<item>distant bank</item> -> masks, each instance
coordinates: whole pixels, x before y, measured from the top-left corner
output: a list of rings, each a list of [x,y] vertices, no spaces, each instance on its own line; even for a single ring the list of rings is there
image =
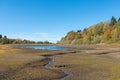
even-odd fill
[[[58,43],[59,44],[64,44],[62,45],[67,44],[76,45],[91,44],[111,44],[115,43],[119,44],[120,42],[120,18],[117,20],[113,15],[112,18],[108,21],[110,22],[101,22],[92,26],[88,27],[90,28],[86,28],[82,31],[83,30],[73,31],[73,30],[69,32],[68,32],[66,36],[62,38],[61,39]]]

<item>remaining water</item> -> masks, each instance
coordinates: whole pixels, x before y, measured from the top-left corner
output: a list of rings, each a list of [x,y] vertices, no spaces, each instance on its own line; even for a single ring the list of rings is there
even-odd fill
[[[23,48],[30,48],[37,49],[50,50],[67,50],[68,48],[69,47],[57,46],[44,45],[35,45],[31,46],[26,46]]]

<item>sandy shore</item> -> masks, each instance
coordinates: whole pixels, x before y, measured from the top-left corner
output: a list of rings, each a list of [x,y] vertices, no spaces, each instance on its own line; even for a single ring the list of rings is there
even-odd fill
[[[0,79],[3,80],[59,80],[64,77],[65,80],[120,80],[120,62],[119,64],[120,58],[120,47],[118,46],[111,47],[107,45],[105,46],[98,45],[96,46],[87,46],[87,48],[84,46],[75,47],[65,51],[57,51],[43,50],[25,49],[8,47],[6,48],[3,46],[1,46],[5,48],[0,48],[1,53],[0,56]],[[45,68],[45,65],[48,64],[51,59],[50,56],[53,56],[54,58],[54,62],[51,66],[50,64],[51,69],[49,69],[49,70]],[[65,71],[68,74],[70,75],[66,77]]]

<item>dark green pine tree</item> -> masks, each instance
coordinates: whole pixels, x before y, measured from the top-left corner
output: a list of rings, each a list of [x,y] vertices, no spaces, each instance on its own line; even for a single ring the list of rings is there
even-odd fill
[[[81,30],[77,30],[77,32],[83,32]]]
[[[7,36],[4,36],[5,39],[7,39]]]
[[[0,33],[0,38],[1,40],[2,36]]]
[[[119,23],[120,19],[120,17],[118,20]]]
[[[115,24],[117,21],[115,17],[113,15],[110,21],[110,26],[116,25]]]

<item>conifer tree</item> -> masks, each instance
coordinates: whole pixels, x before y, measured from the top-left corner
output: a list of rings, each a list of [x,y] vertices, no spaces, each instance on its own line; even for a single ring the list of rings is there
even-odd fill
[[[1,40],[2,36],[0,33],[0,38]]]
[[[118,20],[119,23],[120,19],[120,17]]]
[[[110,21],[110,26],[116,25],[115,24],[117,21],[115,17],[113,15]]]

